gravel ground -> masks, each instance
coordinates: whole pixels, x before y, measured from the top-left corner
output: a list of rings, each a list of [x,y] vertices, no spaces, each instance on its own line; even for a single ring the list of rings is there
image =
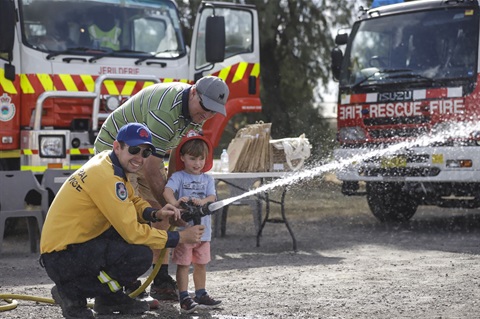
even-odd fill
[[[476,210],[445,210],[422,207],[410,222],[399,225],[386,225],[380,223],[370,214],[364,197],[345,197],[340,194],[338,185],[333,178],[303,182],[290,188],[286,198],[287,215],[298,242],[298,253],[293,252],[291,239],[284,224],[266,224],[260,246],[256,248],[256,238],[249,206],[232,207],[229,213],[226,236],[214,238],[212,242],[212,261],[208,268],[207,288],[213,297],[223,300],[222,309],[193,315],[180,315],[177,303],[164,302],[159,310],[148,312],[141,316],[101,316],[100,318],[294,318],[478,318],[480,311],[480,212]],[[38,255],[28,253],[28,236],[20,226],[18,234],[5,238],[0,256],[0,294],[12,293],[51,298],[50,289],[53,284],[37,261]],[[17,309],[0,313],[0,318],[62,318],[60,308],[56,305],[20,300]],[[169,270],[173,276],[176,268],[173,264]],[[273,213],[279,213],[274,206]]]

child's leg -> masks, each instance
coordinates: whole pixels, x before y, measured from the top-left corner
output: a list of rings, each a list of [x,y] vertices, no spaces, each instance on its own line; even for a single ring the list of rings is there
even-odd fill
[[[192,254],[192,262],[194,266],[193,276],[196,294],[198,296],[203,295],[206,291],[206,265],[211,261],[210,248],[210,241],[205,241],[196,246]]]
[[[204,264],[194,264],[193,278],[195,287],[195,291],[198,291],[202,289],[205,291],[206,287],[206,265]]]
[[[177,265],[177,267],[176,278],[179,292],[189,291],[188,290],[188,280],[189,270],[189,266],[181,265]]]
[[[199,304],[207,307],[214,308],[218,307],[218,305],[222,302],[213,298],[209,295],[206,289],[206,264],[194,264],[194,269],[193,276],[195,287],[195,296],[194,300]]]
[[[188,296],[188,280],[189,270],[192,259],[192,251],[193,245],[187,244],[179,244],[174,250],[172,256],[172,261],[177,264],[177,268],[176,277],[178,289],[179,293],[180,301],[184,298]]]

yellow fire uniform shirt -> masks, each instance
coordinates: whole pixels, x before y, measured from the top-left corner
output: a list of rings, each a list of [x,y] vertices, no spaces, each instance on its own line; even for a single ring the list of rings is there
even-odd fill
[[[150,216],[153,209],[146,201],[135,195],[133,187],[128,180],[114,153],[110,151],[104,151],[92,158],[87,163],[68,178],[57,194],[49,210],[43,228],[40,244],[41,254],[64,250],[71,244],[83,243],[99,236],[112,226],[128,243],[148,246],[154,249],[159,249],[176,246],[179,239],[178,232],[168,232],[152,228],[147,224],[144,216]]]

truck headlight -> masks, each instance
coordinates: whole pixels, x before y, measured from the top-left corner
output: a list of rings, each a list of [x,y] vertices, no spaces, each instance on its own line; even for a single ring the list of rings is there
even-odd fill
[[[65,136],[61,135],[39,135],[39,151],[40,157],[55,158],[66,158],[65,140]]]
[[[106,99],[106,104],[107,110],[111,112],[118,108],[120,104],[120,98],[117,96],[108,96]]]
[[[354,127],[350,127],[342,128],[339,130],[338,137],[339,142],[356,141],[363,141],[366,139],[366,135],[364,130],[360,127],[356,126]]]
[[[471,137],[475,142],[477,146],[480,146],[480,131],[475,131],[471,133]]]

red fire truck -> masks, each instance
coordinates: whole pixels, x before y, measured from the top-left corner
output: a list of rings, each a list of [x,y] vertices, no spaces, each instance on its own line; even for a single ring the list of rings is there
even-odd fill
[[[0,170],[31,170],[40,175],[48,168],[76,169],[93,154],[93,143],[99,129],[109,113],[144,87],[159,82],[181,81],[191,83],[206,75],[215,75],[225,80],[230,89],[226,118],[218,115],[205,124],[204,131],[216,147],[226,125],[233,115],[243,112],[261,112],[261,103],[259,97],[259,34],[257,13],[254,6],[217,2],[203,2],[199,8],[190,46],[186,46],[176,4],[170,0],[0,0]]]
[[[475,125],[480,117],[479,34],[479,0],[452,1],[438,0],[423,0],[395,4],[363,10],[349,33],[336,35],[336,45],[346,44],[344,52],[337,47],[332,52],[332,72],[339,83],[338,112],[338,140],[340,147],[335,150],[335,158],[341,160],[358,158],[375,150],[385,150],[403,141],[407,146],[387,155],[367,156],[363,159],[352,161],[336,175],[343,181],[343,193],[347,195],[366,195],[372,214],[381,221],[408,221],[415,213],[419,205],[430,205],[455,208],[480,208],[480,125]],[[436,132],[443,132],[460,123],[469,123],[470,127],[461,139],[454,135],[425,145],[414,144],[421,137],[435,136]]]

